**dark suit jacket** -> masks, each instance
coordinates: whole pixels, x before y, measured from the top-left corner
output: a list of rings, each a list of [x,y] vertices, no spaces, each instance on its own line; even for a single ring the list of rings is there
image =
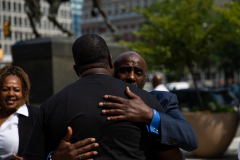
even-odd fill
[[[166,145],[170,145],[178,147],[183,149],[187,151],[191,151],[197,149],[198,147],[198,141],[195,133],[191,125],[186,121],[185,117],[180,111],[178,104],[178,100],[176,95],[169,92],[161,91],[152,91],[151,94],[154,95],[162,106],[166,114],[162,113],[158,113],[160,114],[161,122],[159,129],[161,132],[161,136],[158,137],[157,140]]]
[[[29,116],[27,117],[23,115],[19,114],[19,121],[18,125],[19,137],[19,147],[17,156],[18,154],[21,158],[27,143],[30,136],[31,131],[35,120],[39,111],[39,107],[31,106],[27,106],[29,114]]]

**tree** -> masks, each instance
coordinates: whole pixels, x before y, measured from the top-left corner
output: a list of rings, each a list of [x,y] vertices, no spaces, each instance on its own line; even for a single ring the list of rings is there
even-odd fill
[[[162,0],[154,3],[145,9],[134,9],[143,15],[146,21],[143,23],[138,31],[133,33],[141,38],[135,42],[123,42],[133,50],[139,53],[146,60],[148,67],[153,68],[157,65],[162,64],[167,68],[174,70],[186,66],[189,70],[193,78],[193,81],[199,101],[200,109],[204,110],[202,99],[199,92],[193,72],[194,64],[208,59],[209,55],[213,53],[217,45],[215,36],[219,36],[216,32],[220,24],[218,21],[219,19],[213,9],[213,0]]]
[[[224,23],[221,28],[221,33],[226,36],[224,36],[224,40],[222,42],[219,46],[217,53],[221,57],[219,68],[220,68],[226,72],[230,72],[236,70],[240,71],[240,65],[239,61],[240,57],[240,10],[240,1],[236,0],[225,4],[224,7],[215,6],[214,8],[222,18],[222,20]]]

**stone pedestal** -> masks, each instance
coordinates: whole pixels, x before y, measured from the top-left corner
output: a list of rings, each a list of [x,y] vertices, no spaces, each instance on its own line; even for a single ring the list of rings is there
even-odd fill
[[[45,39],[38,39],[26,41],[17,42],[12,48],[13,64],[20,67],[28,74],[30,81],[31,85],[30,96],[30,103],[41,103],[51,96],[59,91],[67,85],[77,80],[78,78],[73,69],[74,61],[72,55],[72,50],[71,52],[72,45],[76,38],[47,38]]]
[[[62,37],[60,38],[52,38],[38,39],[26,41],[17,42],[12,48],[13,64],[20,67],[28,74],[30,81],[31,85],[30,96],[30,103],[39,104],[43,102],[51,96],[59,91],[69,84],[74,82],[79,79],[75,73],[73,69],[74,62],[72,54],[72,45],[77,38],[78,37]],[[110,52],[114,58],[121,53],[127,51],[127,48],[118,44],[114,43],[107,43],[109,47]]]

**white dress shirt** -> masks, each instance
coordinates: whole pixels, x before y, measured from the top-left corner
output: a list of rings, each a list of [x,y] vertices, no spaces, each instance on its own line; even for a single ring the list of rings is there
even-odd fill
[[[13,153],[18,153],[19,144],[19,140],[18,123],[19,121],[18,114],[21,114],[28,117],[29,115],[27,106],[24,104],[13,114],[0,126],[0,160],[9,160],[13,159]]]
[[[169,90],[162,84],[159,85],[154,88],[155,91],[165,91],[169,92]]]

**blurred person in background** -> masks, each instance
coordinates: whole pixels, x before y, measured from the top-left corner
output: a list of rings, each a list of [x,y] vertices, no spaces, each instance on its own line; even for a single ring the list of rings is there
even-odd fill
[[[152,80],[152,83],[154,90],[159,91],[165,91],[169,92],[169,91],[164,85],[163,83],[162,85],[162,75],[158,73],[159,74],[155,74]]]

